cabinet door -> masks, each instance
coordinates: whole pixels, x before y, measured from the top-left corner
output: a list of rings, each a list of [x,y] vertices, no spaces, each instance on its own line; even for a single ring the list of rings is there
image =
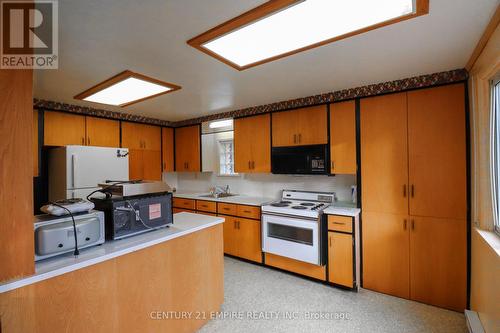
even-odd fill
[[[183,127],[175,129],[175,137],[176,171],[200,172],[200,125],[195,125],[193,126]]]
[[[141,127],[143,146],[144,149],[156,151],[161,151],[161,127],[152,125],[148,125],[142,124]]]
[[[90,146],[111,147],[120,147],[120,124],[118,120],[113,120],[94,117],[86,117],[86,144]]]
[[[353,242],[352,235],[334,232],[328,232],[328,260],[329,280],[330,282],[352,288],[353,286],[354,269],[353,262]]]
[[[327,144],[328,139],[327,130],[327,110],[325,105],[303,108],[291,111],[273,113],[272,118],[272,147],[309,145],[320,144]]]
[[[85,116],[59,112],[46,111],[44,114],[44,145],[49,146],[81,145],[85,145]]]
[[[132,180],[140,180],[144,179],[143,160],[143,150],[137,149],[129,149],[129,179]]]
[[[362,99],[360,112],[361,122],[361,164],[362,186],[362,203],[363,211],[390,213],[408,215],[408,166],[407,143],[407,114],[406,93],[401,93]]]
[[[369,289],[380,292],[404,298],[409,298],[410,294],[409,285],[409,222],[407,215],[398,215],[379,213],[363,212],[363,288]]]
[[[39,131],[38,122],[38,111],[34,109],[33,114],[33,175],[34,177],[38,177],[39,173],[39,150],[38,148],[39,144],[38,129]]]
[[[161,163],[161,152],[159,151],[147,150],[143,150],[143,179],[148,180],[162,180]]]
[[[173,128],[162,128],[162,168],[164,172],[174,172],[174,132]]]
[[[435,88],[412,91],[408,93],[409,165],[410,199],[410,215],[462,219],[466,219],[467,215],[466,137],[464,84],[458,84]]]
[[[261,222],[254,220],[242,218],[235,218],[236,223],[237,227],[237,248],[238,256],[245,259],[257,262],[262,262],[261,241]]]
[[[328,140],[327,105],[321,105],[320,106],[310,107],[296,110],[297,116],[297,136],[298,145],[306,145],[327,144]]]
[[[411,217],[410,245],[411,299],[425,303],[458,311],[463,312],[466,306],[466,280],[467,254],[466,250],[467,238],[466,233],[467,229],[465,220],[442,219],[422,217]]]
[[[270,172],[271,168],[270,157],[271,142],[270,135],[270,114],[237,119],[234,122],[235,165],[235,172],[246,173],[259,172],[261,173]]]
[[[121,140],[123,148],[136,149],[143,149],[141,126],[142,125],[130,122],[122,122],[121,125],[122,135]]]
[[[224,249],[224,253],[236,256],[238,255],[237,248],[237,232],[235,218],[230,216],[221,215],[225,220],[223,224],[223,229]]]
[[[331,159],[331,174],[356,174],[357,169],[356,158],[356,132],[355,101],[348,101],[345,102],[330,104],[330,137]]]

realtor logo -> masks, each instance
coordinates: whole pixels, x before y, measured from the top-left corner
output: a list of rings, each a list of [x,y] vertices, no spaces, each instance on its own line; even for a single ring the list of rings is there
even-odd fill
[[[44,1],[0,1],[1,7],[1,55],[0,68],[5,69],[26,69],[30,68],[41,69],[58,69],[58,4],[56,0],[46,0]]]

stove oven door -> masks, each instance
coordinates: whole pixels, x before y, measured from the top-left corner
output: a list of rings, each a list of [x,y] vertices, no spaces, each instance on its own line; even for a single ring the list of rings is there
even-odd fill
[[[280,216],[270,215],[263,215],[262,220],[262,248],[263,252],[269,253],[317,265],[322,265],[320,246],[320,229],[318,219],[310,219],[299,217]]]

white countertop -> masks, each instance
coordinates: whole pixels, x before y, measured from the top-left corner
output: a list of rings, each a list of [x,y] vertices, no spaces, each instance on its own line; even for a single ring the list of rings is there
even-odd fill
[[[177,192],[173,193],[173,197],[197,200],[213,201],[218,202],[238,204],[256,206],[261,206],[268,203],[276,200],[277,199],[262,197],[257,197],[241,195],[236,194],[236,195],[228,197],[218,198],[207,197],[203,197],[203,195],[207,195],[210,193],[203,193],[185,192]]]
[[[71,253],[40,261],[35,264],[35,274],[31,276],[7,282],[0,285],[0,293],[6,292],[15,289],[92,265],[152,246],[161,243],[219,224],[224,222],[224,218],[198,214],[183,212],[172,215],[174,224],[168,227],[123,239],[114,241],[107,241],[102,245],[80,250],[80,255],[76,257]]]
[[[360,214],[361,210],[361,209],[354,207],[348,207],[340,205],[333,205],[323,210],[324,214],[334,215],[338,215],[356,217]]]

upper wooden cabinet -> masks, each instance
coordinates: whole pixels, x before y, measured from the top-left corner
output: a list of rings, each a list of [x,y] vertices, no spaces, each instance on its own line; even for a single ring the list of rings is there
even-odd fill
[[[120,147],[120,124],[118,120],[114,120],[94,117],[86,117],[86,144],[90,146],[111,147]]]
[[[328,144],[327,123],[327,109],[326,105],[303,108],[290,111],[278,112],[272,114],[272,147],[294,146],[324,144]]]
[[[44,114],[44,145],[49,146],[83,145],[86,145],[85,135],[86,137],[85,128],[85,116],[60,112],[45,111]]]
[[[362,99],[360,107],[361,129],[361,159],[362,203],[363,211],[378,212],[398,214],[408,214],[408,160],[407,155],[408,151],[407,140],[407,100],[406,93],[400,93]]]
[[[201,171],[200,148],[200,125],[196,125],[192,126],[175,128],[175,171],[197,172]]]
[[[465,93],[463,83],[435,88],[412,91],[408,93],[408,130],[409,164],[410,215],[460,219],[466,219],[467,213],[466,136]]]
[[[164,172],[173,172],[174,170],[174,128],[162,128],[162,168]]]
[[[355,101],[349,101],[345,102],[330,104],[330,134],[331,174],[356,174],[357,170],[356,155],[356,126],[355,105]]]
[[[159,151],[140,149],[129,149],[129,178],[132,180],[162,180],[161,167],[161,152]]]
[[[235,171],[239,173],[269,173],[271,170],[271,166],[270,119],[270,113],[261,115],[237,119],[234,120],[234,143]]]
[[[122,122],[122,147],[132,149],[144,149],[157,151],[161,151],[161,128],[157,126],[151,125],[141,124],[129,122]]]

